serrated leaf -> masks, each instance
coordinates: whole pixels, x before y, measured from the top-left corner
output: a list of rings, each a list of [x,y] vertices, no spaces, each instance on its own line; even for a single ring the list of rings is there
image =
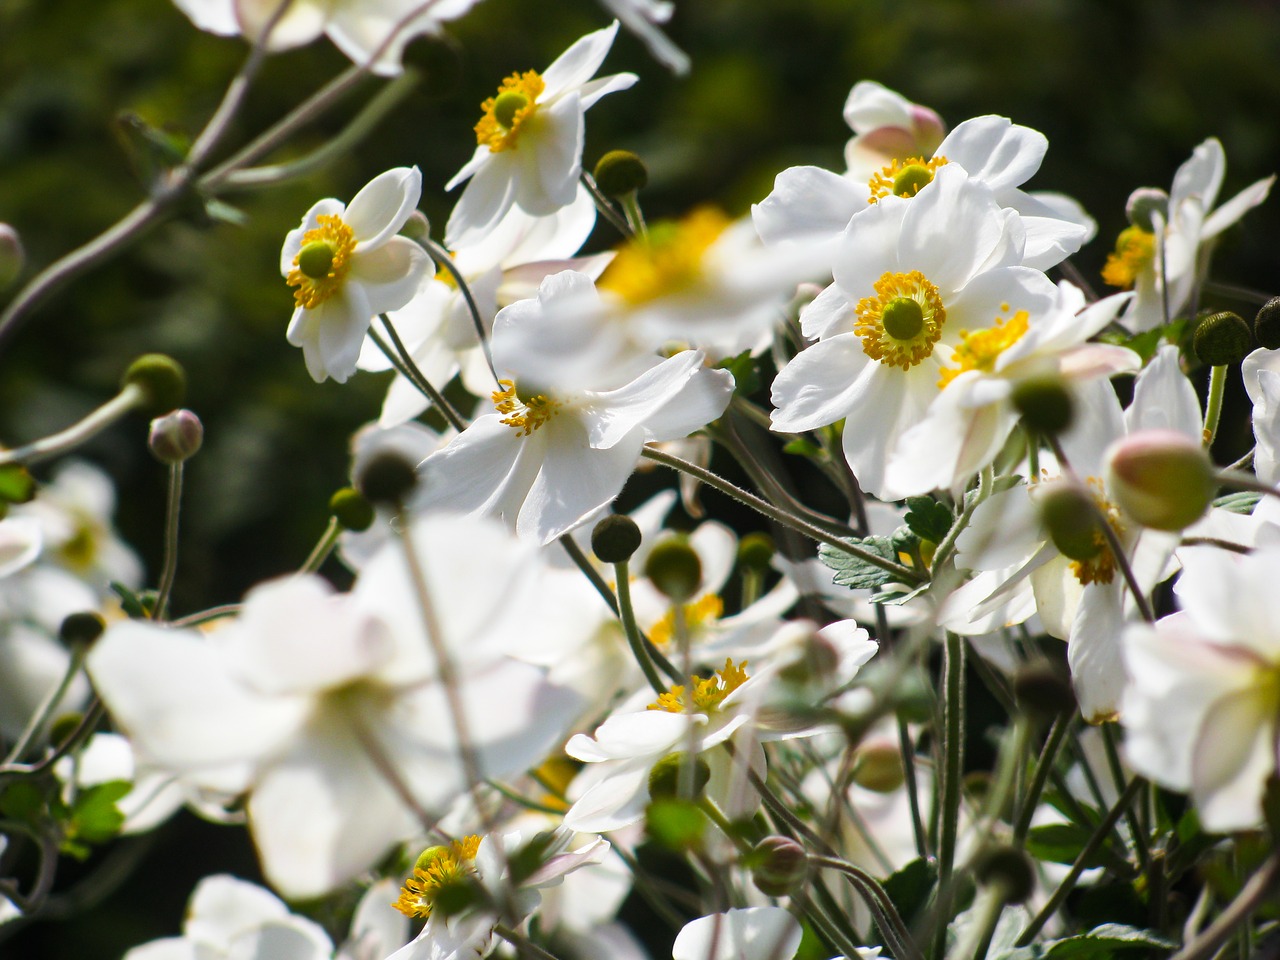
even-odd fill
[[[920,539],[940,543],[950,529],[954,519],[950,509],[943,504],[929,497],[920,496],[906,498],[907,511],[904,518],[906,524]]]
[[[834,571],[833,583],[855,589],[876,589],[896,580],[895,576],[877,565],[827,544],[820,544],[818,556],[821,562]],[[886,560],[897,562],[897,552],[890,538],[872,536],[860,539],[850,539],[849,543]]]
[[[1178,944],[1151,931],[1119,924],[1104,924],[1085,934],[1056,941],[1050,947],[1045,956],[1051,960],[1086,960],[1091,957],[1100,960],[1118,951],[1138,949],[1176,949]]]

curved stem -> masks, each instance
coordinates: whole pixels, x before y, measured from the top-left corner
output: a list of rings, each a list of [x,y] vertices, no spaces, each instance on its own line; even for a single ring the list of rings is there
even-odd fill
[[[584,171],[581,176],[581,181],[590,194],[599,212],[621,233],[624,238],[630,239],[634,234],[626,219],[617,212],[606,196],[602,193],[591,175]]]
[[[467,424],[466,420],[425,377],[421,372],[386,314],[379,314],[379,320],[395,348],[395,353],[401,362],[396,368],[408,377],[413,385],[429,398],[453,428],[460,432],[466,429]],[[371,328],[369,332],[371,337],[388,358],[393,359],[384,343]]]
[[[644,640],[637,625],[631,600],[629,566],[625,560],[614,564],[617,594],[618,614],[633,656],[653,690],[660,695],[668,691],[667,685],[661,680],[644,644]]]
[[[1267,901],[1280,878],[1280,854],[1273,853],[1243,887],[1238,895],[1216,920],[1169,960],[1205,960],[1213,955],[1229,938],[1237,925],[1247,920],[1250,915]]]
[[[0,466],[15,464],[30,465],[65,453],[95,436],[138,407],[146,398],[145,388],[135,383],[129,383],[122,388],[121,392],[75,424],[57,433],[17,448],[0,451]]]
[[[483,319],[477,303],[466,279],[454,263],[447,248],[425,236],[417,241],[431,256],[434,261],[448,272],[456,284],[466,304],[479,342],[496,385],[501,383],[493,361],[488,336]]]
[[[317,572],[336,546],[342,527],[336,517],[331,517],[323,534],[307,558],[299,569],[299,574],[313,573]]]
[[[932,567],[935,571],[940,570],[953,555],[959,536],[971,521],[974,513],[979,505],[990,497],[994,484],[994,469],[989,465],[979,473],[979,485],[976,495],[964,506],[960,515],[955,521],[935,551]]]

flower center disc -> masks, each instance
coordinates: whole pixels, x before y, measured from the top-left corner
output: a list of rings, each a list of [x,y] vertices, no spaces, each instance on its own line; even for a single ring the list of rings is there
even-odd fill
[[[302,247],[293,260],[294,268],[286,278],[288,285],[295,287],[294,295],[296,306],[312,310],[337,293],[343,285],[356,245],[352,229],[337,215],[322,215],[317,218],[318,226],[306,232],[302,239]]]
[[[657,222],[649,228],[647,241],[635,238],[623,245],[600,279],[598,286],[613,291],[631,305],[642,304],[662,296],[677,294],[695,286],[701,277],[703,256],[729,225],[729,219],[717,209],[702,206],[681,220]]]
[[[954,352],[952,360],[960,366],[944,368],[940,373],[938,388],[943,389],[954,379],[967,371],[976,370],[986,373],[993,372],[997,360],[1001,354],[1020,339],[1028,331],[1029,317],[1028,311],[1019,311],[1007,319],[998,316],[993,327],[972,332],[965,330],[960,331],[961,342]]]
[[[926,160],[922,157],[913,157],[900,160],[896,159],[873,175],[867,183],[870,191],[869,202],[874,203],[884,197],[891,195],[907,198],[915,196],[922,188],[932,182],[937,169],[949,162],[943,155]]]
[[[907,273],[884,273],[874,286],[877,296],[860,299],[855,308],[857,316],[853,331],[862,339],[864,352],[873,359],[905,370],[917,364],[930,355],[941,336],[946,314],[938,289],[917,270]]]
[[[1108,285],[1123,289],[1133,288],[1138,277],[1154,260],[1155,250],[1155,235],[1137,226],[1130,226],[1119,234],[1114,252],[1109,253],[1102,272],[1102,278]]]
[[[520,436],[529,436],[560,412],[561,402],[540,394],[524,398],[519,395],[515,381],[505,379],[497,381],[503,389],[492,393],[491,398],[497,412],[506,415],[499,421],[520,431]]]
[[[544,81],[536,71],[529,70],[522,74],[516,73],[504,79],[497,93],[483,102],[481,106],[483,114],[475,126],[478,145],[487,145],[492,153],[517,148],[520,131],[526,126],[537,111],[537,99],[545,87]]]

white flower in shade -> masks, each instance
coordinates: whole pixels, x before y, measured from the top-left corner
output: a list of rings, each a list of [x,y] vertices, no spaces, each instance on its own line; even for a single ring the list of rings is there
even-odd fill
[[[772,429],[795,434],[844,420],[843,452],[863,489],[882,499],[899,498],[886,475],[887,459],[904,432],[922,419],[938,393],[937,384],[966,331],[986,327],[1011,309],[1045,313],[1055,300],[1056,288],[1043,272],[1022,265],[1024,233],[1017,213],[1000,208],[989,190],[956,168],[940,167],[932,188],[911,199],[886,198],[855,218],[847,228],[834,268],[835,281],[800,315],[804,335],[819,340],[794,357],[777,375],[772,388]]]
[[[1047,314],[1033,315],[1024,309],[998,318],[993,326],[964,331],[949,363],[942,368],[938,384],[940,392],[921,421],[906,431],[891,455],[887,475],[890,487],[910,496],[958,486],[994,460],[1020,419],[1011,397],[1019,383],[1033,377],[1056,373],[1065,383],[1139,370],[1141,358],[1128,348],[1085,342],[1113,321],[1130,297],[1121,293],[1086,306],[1082,291],[1065,281],[1058,286],[1058,299]]]
[[[34,518],[11,517],[0,518],[0,578],[4,578],[31,564],[40,554],[43,541],[40,525]]]
[[[592,80],[615,39],[619,24],[615,21],[611,26],[580,38],[542,73],[532,70],[505,78],[497,93],[482,104],[483,116],[475,127],[478,146],[471,160],[447,183],[447,190],[470,180],[451,216],[446,231],[452,245],[474,242],[496,226],[514,204],[534,216],[546,216],[573,202],[581,175],[585,111],[607,94],[629,88],[639,78],[628,72]]]
[[[287,234],[281,253],[280,270],[294,291],[295,307],[287,332],[288,343],[302,348],[308,371],[318,383],[330,377],[342,383],[354,372],[367,331],[374,315],[403,307],[412,299],[429,270],[432,261],[417,243],[396,235],[418,205],[422,178],[416,167],[388,170],[366,185],[347,206],[335,199],[321,200],[306,213],[300,226]]]
[[[1242,377],[1249,397],[1253,404],[1252,421],[1256,445],[1253,466],[1259,480],[1273,486],[1280,484],[1280,350],[1258,349],[1249,354],[1242,363]]]
[[[574,202],[549,216],[535,217],[514,206],[489,234],[452,248],[452,265],[462,274],[478,310],[480,323],[487,338],[498,310],[522,299],[536,296],[539,283],[549,275],[571,269],[596,279],[613,257],[610,253],[579,257],[575,256],[596,225],[596,207],[585,187],[580,185]],[[476,321],[452,273],[442,267],[409,304],[388,316],[426,381],[442,386],[461,370],[463,382],[474,395],[483,396],[493,389],[493,377],[477,334]],[[405,376],[397,374],[389,385],[379,422],[386,428],[414,418],[429,406],[429,400]],[[366,341],[358,366],[366,370],[390,370],[391,363],[371,341]]]
[[[390,76],[400,72],[403,48],[410,39],[424,33],[439,33],[441,23],[463,16],[479,0],[345,0],[341,4],[323,0],[292,0],[272,27],[267,42],[269,50],[280,50],[305,45],[324,34],[357,65],[369,65],[373,73]],[[243,35],[252,42],[261,37],[282,5],[280,0],[174,0],[175,4],[202,30],[225,36]]]
[[[701,917],[687,923],[677,936],[672,948],[672,960],[790,960],[799,949],[802,936],[801,924],[784,908],[773,906],[734,909]]]
[[[1133,625],[1124,634],[1124,653],[1130,679],[1124,693],[1125,752],[1135,771],[1166,787],[1192,794],[1204,829],[1213,832],[1247,831],[1264,825],[1262,802],[1268,778],[1277,771],[1277,732],[1280,715],[1280,596],[1274,587],[1280,570],[1280,549],[1272,545],[1248,555],[1204,548],[1183,553],[1184,571],[1175,588],[1183,611],[1160,619],[1154,626]]]
[[[1191,157],[1177,169],[1169,195],[1160,199],[1163,192],[1147,188],[1134,194],[1148,193],[1148,208],[1137,215],[1138,221],[1121,232],[1104,268],[1103,281],[1115,287],[1135,290],[1135,297],[1121,321],[1135,332],[1152,329],[1176,318],[1192,298],[1195,289],[1207,272],[1214,239],[1252,208],[1265,200],[1275,179],[1274,175],[1255,182],[1215,209],[1215,203],[1225,175],[1225,154],[1220,141],[1211,137],[1195,148]]]
[[[248,793],[247,813],[266,877],[287,897],[319,896],[344,883],[422,827],[386,774],[390,768],[422,809],[441,813],[466,788],[456,729],[400,543],[391,543],[365,567],[353,594],[334,595],[322,579],[304,576],[268,582],[248,593],[238,619],[205,636],[136,621],[113,625],[90,652],[87,669],[115,721],[154,762],[182,776],[239,772]],[[457,517],[423,517],[409,528],[433,608],[437,639],[454,661],[471,745],[483,776],[502,776],[525,769],[565,735],[562,718],[577,709],[577,697],[546,683],[540,670],[502,655],[512,636],[539,629],[528,613],[538,609],[530,552],[495,524]]]
[[[690,64],[689,57],[682,51],[663,33],[657,24],[664,24],[670,20],[674,5],[666,0],[600,0],[602,6],[621,21],[624,27],[640,39],[655,58],[675,74],[682,75],[688,72]]]
[[[224,874],[205,877],[196,887],[188,904],[182,936],[154,941],[132,949],[125,954],[124,960],[271,960],[288,956],[291,960],[330,960],[334,946],[322,927],[307,918],[291,913],[286,905],[264,887]]]
[[[502,517],[519,535],[545,544],[588,519],[617,496],[640,458],[644,443],[682,438],[722,414],[733,392],[733,377],[726,371],[707,369],[701,352],[685,351],[662,361],[656,357],[624,365],[600,363],[593,344],[583,353],[567,331],[550,321],[557,301],[594,297],[589,277],[568,271],[544,280],[536,300],[521,301],[499,313],[494,325],[492,355],[501,379],[492,397],[495,411],[480,417],[452,442],[423,462],[424,505]],[[558,345],[565,351],[560,357],[553,356]]]

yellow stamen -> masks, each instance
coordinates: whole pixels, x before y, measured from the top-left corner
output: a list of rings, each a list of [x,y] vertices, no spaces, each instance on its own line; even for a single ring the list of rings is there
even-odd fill
[[[485,100],[481,106],[483,115],[474,127],[479,145],[487,145],[493,153],[517,148],[519,135],[523,126],[527,125],[537,112],[537,99],[543,92],[545,85],[543,79],[536,71],[530,70],[523,73],[515,73],[504,79],[496,95]]]
[[[696,286],[702,276],[702,261],[707,250],[719,237],[731,222],[721,211],[708,207],[699,207],[682,220],[658,222],[649,228],[647,239],[634,238],[623,245],[598,282],[598,286],[614,292],[633,305],[644,303],[659,297],[674,294]]]
[[[993,372],[997,358],[1027,332],[1029,316],[1027,311],[1019,311],[1009,318],[996,317],[994,327],[971,332],[966,330],[960,330],[961,342],[955,350],[952,360],[960,366],[942,368],[937,386],[942,390],[961,374],[971,370],[977,370],[987,373]]]
[[[896,159],[873,175],[868,183],[870,192],[869,203],[875,203],[884,196],[894,195],[904,197],[913,197],[926,185],[933,180],[936,170],[948,162],[946,157],[937,156],[927,160],[921,157],[913,157],[901,160]]]
[[[521,436],[528,436],[560,412],[561,402],[540,394],[525,398],[518,396],[515,381],[503,379],[497,382],[503,389],[492,393],[491,398],[498,413],[507,415],[499,421],[519,430]]]
[[[337,215],[320,215],[317,219],[319,226],[306,232],[303,237],[300,251],[293,261],[293,268],[286,277],[288,285],[296,287],[294,295],[296,305],[308,309],[314,309],[338,292],[344,283],[356,245],[352,229]],[[316,251],[316,243],[328,246],[332,255],[327,272],[317,277],[307,275],[298,265],[304,251]],[[309,260],[319,259],[312,256]]]
[[[727,658],[723,669],[705,679],[695,675],[691,678],[693,685],[692,696],[694,711],[705,714],[715,709],[735,690],[747,680],[746,660],[735,666],[732,659]],[[648,706],[647,710],[660,710],[673,713],[686,713],[685,685],[672,685],[669,691],[660,695],[656,701]]]
[[[438,847],[429,852],[430,856],[420,857],[411,877],[407,878],[393,907],[408,917],[424,919],[430,917],[434,901],[441,889],[466,881],[475,871],[474,862],[481,840],[478,835],[470,835],[453,842],[446,847]]]
[[[1109,254],[1101,275],[1105,283],[1123,289],[1129,289],[1133,287],[1139,275],[1152,264],[1155,253],[1155,235],[1137,226],[1130,226],[1119,234],[1114,252]]]
[[[1072,561],[1069,566],[1073,574],[1082,585],[1096,584],[1110,584],[1114,579],[1117,568],[1116,558],[1103,531],[1095,529],[1093,539],[1100,548],[1096,555],[1085,561]],[[1106,498],[1103,481],[1097,477],[1089,477],[1086,482],[1090,492],[1101,514],[1119,539],[1124,535],[1125,527],[1120,518],[1120,509]]]
[[[907,273],[885,273],[874,285],[877,296],[860,299],[855,308],[857,316],[853,331],[862,339],[865,354],[878,361],[907,370],[928,357],[941,336],[946,314],[938,289],[918,271]]]
[[[710,622],[717,620],[723,612],[723,602],[720,597],[714,594],[708,594],[695,601],[684,605],[683,608],[686,625],[691,632]],[[674,610],[668,610],[661,620],[649,630],[649,639],[660,647],[669,644],[674,636],[675,624]]]

